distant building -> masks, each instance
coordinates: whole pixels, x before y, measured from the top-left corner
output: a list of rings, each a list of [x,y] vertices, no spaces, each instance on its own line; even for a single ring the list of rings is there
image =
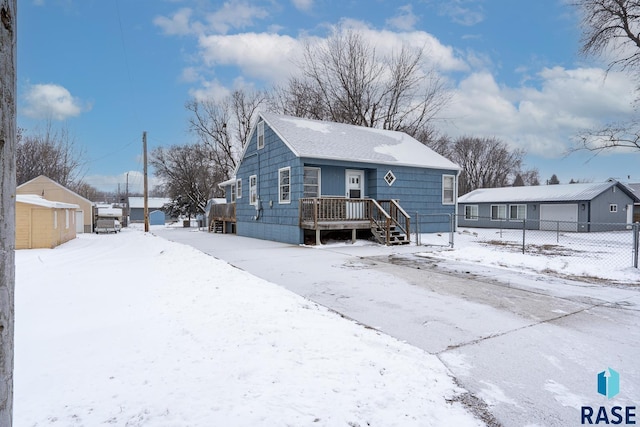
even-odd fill
[[[633,219],[634,204],[640,203],[640,198],[627,186],[614,180],[601,183],[585,183],[477,189],[458,198],[459,211],[458,226],[463,227],[492,228],[522,228],[524,219],[526,229],[573,231],[603,231],[620,229],[619,225],[630,224]]]
[[[131,223],[136,223],[144,222],[144,197],[129,197],[129,219]],[[148,212],[151,213],[152,211],[161,210],[167,204],[171,202],[171,198],[166,198],[148,197]],[[164,221],[166,222],[168,218],[165,213],[165,217]]]

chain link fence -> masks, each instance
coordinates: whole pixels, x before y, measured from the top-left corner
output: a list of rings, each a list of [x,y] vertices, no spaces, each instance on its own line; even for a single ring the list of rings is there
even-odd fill
[[[415,242],[419,245],[445,245],[448,237],[448,246],[456,248],[467,242],[477,243],[487,247],[507,252],[547,256],[579,258],[584,262],[603,262],[610,266],[622,269],[630,267],[638,268],[640,247],[640,223],[627,224],[611,223],[523,220],[494,220],[490,222],[495,226],[490,228],[463,226],[457,227],[457,215],[436,214],[432,215],[416,213],[424,226],[425,221],[443,222],[443,215],[448,217],[449,231],[439,234],[440,238],[426,237],[416,226],[415,231]],[[491,220],[491,218],[481,218],[477,219]]]

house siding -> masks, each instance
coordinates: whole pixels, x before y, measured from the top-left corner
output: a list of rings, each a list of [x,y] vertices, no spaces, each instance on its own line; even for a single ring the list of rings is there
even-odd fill
[[[625,193],[615,186],[596,197],[591,201],[590,212],[590,222],[595,223],[601,223],[601,225],[593,224],[590,231],[600,231],[619,230],[620,227],[611,223],[619,224],[627,222],[627,213],[626,209],[628,205],[633,205],[634,201]],[[617,207],[617,213],[610,212],[610,207],[614,203]]]
[[[236,173],[236,178],[247,184],[242,186],[242,197],[236,200],[236,231],[238,235],[295,244],[302,243],[302,232],[299,228],[299,219],[298,210],[299,196],[302,192],[303,167],[301,162],[281,140],[265,122],[264,131],[264,148],[257,150],[257,131],[253,134],[240,165]],[[290,203],[279,203],[279,169],[290,166]],[[258,217],[256,207],[250,204],[249,190],[250,192],[249,178],[252,174],[257,176],[257,187],[258,203],[261,210]],[[230,200],[230,185],[225,188],[228,203]]]
[[[53,248],[76,237],[75,224],[75,209],[60,209],[41,207],[36,206],[26,203],[16,202],[16,249]],[[66,215],[69,214],[69,224],[67,228]],[[54,220],[58,220],[54,228]]]

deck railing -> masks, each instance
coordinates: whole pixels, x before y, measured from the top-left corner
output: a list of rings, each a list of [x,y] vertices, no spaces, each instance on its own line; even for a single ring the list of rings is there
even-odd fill
[[[397,201],[392,199],[393,200],[379,200],[378,202],[386,212],[388,212],[391,218],[393,225],[409,238],[410,232],[410,217],[398,203]]]
[[[221,221],[236,222],[236,203],[227,203],[225,204],[216,204],[212,205],[209,214],[209,224],[215,220]]]
[[[318,228],[318,224],[336,222],[364,222],[369,221],[372,228],[377,228],[385,230],[387,242],[389,239],[389,232],[394,225],[408,240],[410,233],[410,217],[395,200],[389,200],[377,201],[373,199],[356,199],[337,197],[322,197],[318,198],[300,198],[300,226],[305,225],[314,229]]]

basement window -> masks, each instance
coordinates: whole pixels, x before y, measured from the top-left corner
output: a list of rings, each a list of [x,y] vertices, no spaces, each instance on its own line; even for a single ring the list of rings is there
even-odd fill
[[[610,207],[609,208],[611,213],[616,213],[618,211],[617,204],[610,204]]]

